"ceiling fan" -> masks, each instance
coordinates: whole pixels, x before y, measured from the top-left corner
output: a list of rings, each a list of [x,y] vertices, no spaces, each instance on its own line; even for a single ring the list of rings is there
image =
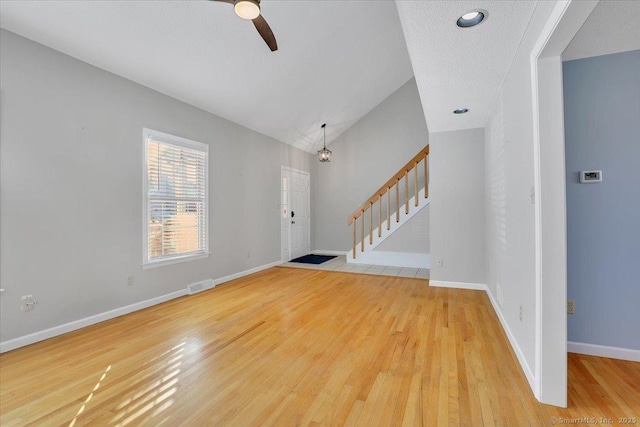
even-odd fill
[[[260,0],[212,0],[226,3],[233,4],[235,12],[239,17],[248,20],[252,20],[253,24],[272,52],[277,50],[277,43],[274,35],[270,27],[260,13]]]

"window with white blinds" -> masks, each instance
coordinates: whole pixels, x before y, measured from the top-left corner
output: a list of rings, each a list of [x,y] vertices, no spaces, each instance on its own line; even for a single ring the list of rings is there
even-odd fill
[[[144,264],[151,265],[183,260],[208,255],[208,145],[144,128],[145,163],[144,168],[144,209],[145,213],[144,240]]]

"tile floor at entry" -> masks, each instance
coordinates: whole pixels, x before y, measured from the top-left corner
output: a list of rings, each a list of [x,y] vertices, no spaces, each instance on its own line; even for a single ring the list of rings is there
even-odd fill
[[[430,275],[430,269],[373,265],[355,264],[351,264],[347,263],[345,255],[340,255],[335,258],[318,265],[310,264],[288,262],[281,264],[281,266],[298,268],[345,272],[366,274],[416,278],[425,279],[429,279]]]

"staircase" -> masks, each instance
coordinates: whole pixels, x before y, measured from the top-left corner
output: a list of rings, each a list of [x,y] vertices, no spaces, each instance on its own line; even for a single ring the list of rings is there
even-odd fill
[[[425,266],[424,262],[428,263],[428,254],[404,254],[397,262],[390,264],[384,253],[373,251],[376,247],[390,236],[420,211],[429,205],[429,146],[427,145],[382,186],[365,202],[348,217],[348,225],[352,227],[352,250],[347,255],[347,262],[361,264],[396,265],[400,267],[408,267]]]

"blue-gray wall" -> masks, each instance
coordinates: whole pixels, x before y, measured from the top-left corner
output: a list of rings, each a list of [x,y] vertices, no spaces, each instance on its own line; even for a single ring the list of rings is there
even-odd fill
[[[566,149],[568,246],[568,299],[576,300],[576,314],[568,316],[568,341],[640,350],[640,50],[628,52],[565,62],[563,66],[564,85]],[[602,170],[603,182],[594,184],[579,184],[579,170]]]

